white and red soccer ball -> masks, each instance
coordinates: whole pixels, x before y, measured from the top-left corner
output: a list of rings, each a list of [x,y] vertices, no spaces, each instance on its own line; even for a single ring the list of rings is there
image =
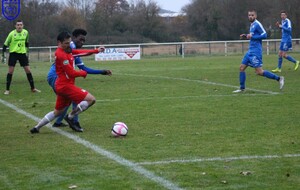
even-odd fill
[[[128,132],[128,128],[126,124],[122,122],[118,122],[114,123],[114,124],[112,128],[111,133],[114,137],[117,137],[126,136]]]

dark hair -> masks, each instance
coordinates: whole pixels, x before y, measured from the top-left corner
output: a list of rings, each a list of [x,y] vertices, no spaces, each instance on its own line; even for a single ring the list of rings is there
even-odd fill
[[[59,33],[59,35],[57,37],[57,41],[63,42],[64,40],[70,38],[71,36],[69,32],[64,31],[64,32]]]
[[[80,35],[86,36],[87,35],[87,31],[83,29],[82,29],[78,28],[80,29],[75,29],[72,33],[72,34],[74,37],[78,37]]]
[[[19,19],[15,21],[15,24],[19,22],[20,22],[24,23],[22,22],[24,21]]]
[[[281,10],[280,14],[281,13],[283,13],[287,15],[287,12],[285,10]]]

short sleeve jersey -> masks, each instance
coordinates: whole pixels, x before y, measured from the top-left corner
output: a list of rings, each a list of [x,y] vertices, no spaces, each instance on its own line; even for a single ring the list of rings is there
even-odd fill
[[[21,32],[17,32],[16,28],[15,30],[11,31],[7,37],[5,41],[4,45],[9,47],[9,52],[12,53],[14,52],[15,53],[25,54],[27,51],[25,44],[29,41],[29,34],[27,30],[23,28]]]

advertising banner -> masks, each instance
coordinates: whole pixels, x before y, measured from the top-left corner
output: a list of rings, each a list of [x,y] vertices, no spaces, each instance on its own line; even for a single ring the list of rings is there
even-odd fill
[[[127,48],[106,48],[104,52],[96,54],[95,56],[95,60],[98,61],[104,61],[123,60],[140,60],[140,47],[129,47]]]

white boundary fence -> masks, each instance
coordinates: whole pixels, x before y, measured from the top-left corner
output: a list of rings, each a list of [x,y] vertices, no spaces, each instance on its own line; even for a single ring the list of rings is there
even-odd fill
[[[249,40],[236,40],[234,41],[212,41],[190,42],[159,43],[152,43],[130,44],[108,44],[103,46],[113,48],[128,47],[140,47],[141,55],[141,59],[151,57],[182,57],[182,58],[194,56],[212,56],[217,55],[222,56],[239,55],[244,54],[248,49]],[[46,46],[42,47],[30,47],[30,62],[53,62],[54,58],[54,53],[57,47],[58,46]],[[268,55],[273,54],[277,54],[279,47],[280,43],[280,39],[273,40],[264,40],[263,43],[264,54]],[[296,39],[293,39],[293,52],[300,53],[300,38]],[[95,48],[99,45],[84,45],[84,48]],[[94,56],[90,56],[83,59],[95,60]]]

